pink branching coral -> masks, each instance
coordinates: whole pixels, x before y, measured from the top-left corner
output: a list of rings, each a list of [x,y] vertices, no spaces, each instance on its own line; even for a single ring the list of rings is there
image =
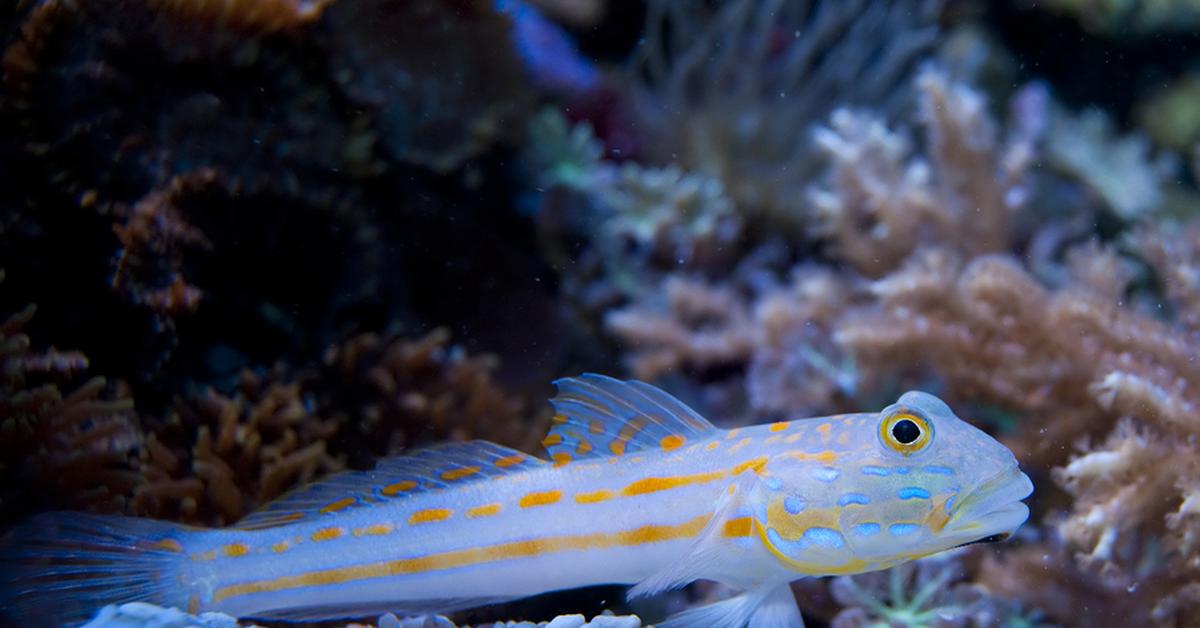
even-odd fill
[[[814,214],[811,234],[831,242],[834,255],[851,263],[859,271],[875,277],[890,270],[922,244],[941,243],[969,255],[1008,249],[1013,218],[1028,196],[1023,183],[1035,156],[1036,131],[1019,128],[1002,148],[982,94],[951,81],[940,70],[926,69],[917,79],[919,106],[929,157],[914,159],[912,144],[904,135],[889,130],[881,119],[861,111],[839,109],[832,114],[829,128],[818,129],[814,140],[831,161],[823,183],[808,191]]]
[[[835,322],[846,307],[862,294],[830,271],[813,265],[796,268],[788,285],[768,285],[756,293],[732,283],[714,284],[697,279],[670,277],[662,285],[662,291],[651,294],[629,306],[610,312],[605,320],[608,331],[628,346],[631,371],[640,378],[653,379],[673,371],[699,371],[735,367],[745,372],[745,388],[751,410],[760,415],[795,413],[820,407],[854,390],[854,368],[829,340]]]
[[[1088,246],[1068,256],[1069,283],[1056,289],[1045,287],[1012,258],[987,255],[964,265],[953,253],[927,250],[872,286],[881,303],[841,323],[837,338],[867,366],[895,371],[900,364],[916,370],[932,369],[957,397],[991,401],[1030,416],[1012,444],[1025,464],[1061,464],[1067,462],[1065,443],[1083,442],[1084,453],[1056,471],[1058,482],[1075,498],[1070,515],[1059,525],[1060,532],[1092,561],[1142,580],[1178,583],[1150,614],[1162,622],[1195,610],[1194,577],[1178,581],[1180,574],[1197,573],[1196,473],[1199,393],[1192,384],[1200,380],[1200,343],[1190,334],[1132,304],[1122,304],[1128,278],[1112,251]],[[1153,543],[1161,543],[1161,554],[1147,553]]]

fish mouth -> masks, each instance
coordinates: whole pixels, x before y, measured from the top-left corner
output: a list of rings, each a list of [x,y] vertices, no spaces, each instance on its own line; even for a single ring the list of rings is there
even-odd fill
[[[1032,481],[1015,465],[991,476],[970,490],[955,504],[946,529],[952,540],[961,540],[957,545],[1002,541],[1012,535],[1029,516],[1029,507],[1021,501],[1033,493]]]

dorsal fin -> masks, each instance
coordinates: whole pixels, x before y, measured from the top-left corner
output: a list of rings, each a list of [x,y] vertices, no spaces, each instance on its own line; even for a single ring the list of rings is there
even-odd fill
[[[553,426],[543,443],[554,462],[561,464],[576,458],[617,455],[643,450],[673,450],[692,440],[706,437],[717,428],[682,402],[654,386],[636,380],[622,381],[601,375],[588,373],[577,377],[557,380],[558,394],[550,401],[556,412]]]
[[[427,491],[445,488],[453,485],[510,473],[546,463],[536,457],[486,441],[472,441],[464,443],[445,443],[404,455],[379,460],[375,469],[368,471],[348,471],[335,474],[286,494],[239,521],[236,527],[240,529],[259,529],[336,513],[353,507],[365,507]]]

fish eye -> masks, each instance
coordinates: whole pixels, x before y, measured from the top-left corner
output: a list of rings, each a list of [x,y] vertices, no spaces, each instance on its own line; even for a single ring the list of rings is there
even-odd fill
[[[884,418],[880,425],[880,437],[884,444],[893,450],[906,456],[917,452],[925,448],[932,441],[932,428],[928,421],[914,412],[904,410],[900,410]]]

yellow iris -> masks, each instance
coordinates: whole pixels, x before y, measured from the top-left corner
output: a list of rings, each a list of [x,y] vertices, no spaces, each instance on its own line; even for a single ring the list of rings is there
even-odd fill
[[[895,451],[907,456],[922,450],[932,441],[932,429],[927,420],[916,414],[905,411],[900,411],[885,418],[880,424],[880,438],[889,447]]]

